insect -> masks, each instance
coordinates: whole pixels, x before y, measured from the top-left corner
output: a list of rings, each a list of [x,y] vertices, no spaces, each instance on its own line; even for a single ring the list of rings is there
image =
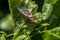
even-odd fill
[[[27,8],[23,7],[18,7],[18,9],[25,17],[26,15],[27,20],[28,18],[33,24],[34,20],[34,16],[32,14]]]

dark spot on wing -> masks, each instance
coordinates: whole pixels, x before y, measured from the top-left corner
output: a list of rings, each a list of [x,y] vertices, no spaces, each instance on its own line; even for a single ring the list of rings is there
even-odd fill
[[[29,14],[30,13],[27,9],[23,11],[25,14]]]
[[[19,7],[19,9],[27,14],[30,13],[28,9],[24,7]]]

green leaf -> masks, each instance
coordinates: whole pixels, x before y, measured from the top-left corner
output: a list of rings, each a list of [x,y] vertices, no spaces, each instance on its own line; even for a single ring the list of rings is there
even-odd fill
[[[19,35],[18,38],[17,36],[15,40],[24,40],[27,36],[23,34],[24,35]]]
[[[51,0],[53,1],[53,5],[54,4],[59,0]]]
[[[60,0],[58,0],[54,6],[53,9],[53,14],[54,14],[58,17],[60,18]]]
[[[31,40],[31,38],[32,37],[28,36],[23,40]]]
[[[50,17],[53,7],[53,5],[58,1],[54,0],[44,0],[44,4],[42,10],[43,18],[42,16],[43,20],[49,19],[48,18]]]
[[[13,20],[11,14],[8,15],[0,21],[0,29],[5,30],[6,31],[11,30],[15,27],[14,26]]]
[[[0,40],[6,40],[5,36],[4,35],[3,33],[1,36],[0,34]]]
[[[49,20],[50,26],[49,25],[48,29],[54,28],[58,26],[60,26],[60,0],[56,0],[58,1],[54,4],[53,8],[52,13],[48,20]]]
[[[56,28],[50,30],[46,30],[42,35],[44,36],[41,36],[45,39],[43,40],[60,40],[60,27],[56,27]]]

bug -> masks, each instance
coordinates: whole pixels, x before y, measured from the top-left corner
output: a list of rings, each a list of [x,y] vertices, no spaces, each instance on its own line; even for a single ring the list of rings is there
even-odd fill
[[[33,24],[34,20],[34,16],[32,14],[27,8],[23,7],[18,7],[18,9],[25,17],[26,15],[27,20],[28,18]]]

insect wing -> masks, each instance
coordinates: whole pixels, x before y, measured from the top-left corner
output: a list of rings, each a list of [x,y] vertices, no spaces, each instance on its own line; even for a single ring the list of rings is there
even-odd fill
[[[27,8],[23,7],[19,7],[18,10],[23,14],[26,16],[31,13],[29,11]]]

